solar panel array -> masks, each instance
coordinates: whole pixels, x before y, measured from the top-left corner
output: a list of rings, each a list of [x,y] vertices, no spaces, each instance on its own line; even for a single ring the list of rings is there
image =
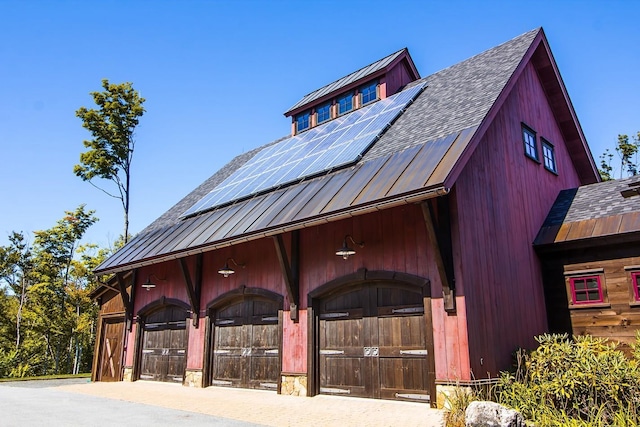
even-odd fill
[[[185,212],[182,216],[190,216],[245,197],[288,184],[319,173],[355,163],[371,145],[416,97],[424,87],[424,83],[405,90],[385,99],[359,109],[265,148],[256,155]]]

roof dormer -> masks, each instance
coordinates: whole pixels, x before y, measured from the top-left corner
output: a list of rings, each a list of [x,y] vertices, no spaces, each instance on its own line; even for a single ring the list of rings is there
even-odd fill
[[[407,84],[421,78],[406,47],[396,52],[314,91],[306,95],[289,109],[284,115],[292,118],[292,135],[294,135],[341,116],[378,100],[384,99],[396,93]]]

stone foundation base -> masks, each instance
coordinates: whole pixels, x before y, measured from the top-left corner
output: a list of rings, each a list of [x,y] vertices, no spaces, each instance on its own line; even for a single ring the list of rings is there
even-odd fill
[[[126,367],[124,368],[123,377],[123,381],[128,382],[132,382],[133,380],[133,368],[131,367]]]
[[[202,370],[186,370],[185,374],[185,378],[184,385],[190,387],[194,387],[201,388],[203,384],[203,377]]]
[[[287,374],[281,376],[281,395],[302,396],[307,396],[307,379],[306,375],[298,374]]]
[[[451,404],[450,399],[455,399],[455,395],[461,393],[471,393],[472,391],[471,387],[464,385],[436,385],[436,404],[438,409],[451,409]]]

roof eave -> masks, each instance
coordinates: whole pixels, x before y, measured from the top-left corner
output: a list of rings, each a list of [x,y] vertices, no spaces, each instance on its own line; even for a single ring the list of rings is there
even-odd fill
[[[417,203],[424,200],[448,194],[450,189],[442,185],[435,185],[420,190],[365,204],[360,205],[318,216],[280,225],[275,227],[260,230],[253,233],[235,236],[231,238],[208,243],[180,251],[174,252],[102,269],[96,269],[93,273],[99,276],[132,270],[133,269],[166,261],[181,258],[230,246],[292,231],[315,226],[377,211],[403,205]]]

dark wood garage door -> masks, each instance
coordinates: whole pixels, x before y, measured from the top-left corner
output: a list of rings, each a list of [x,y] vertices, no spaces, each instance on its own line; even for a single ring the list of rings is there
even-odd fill
[[[278,311],[282,303],[248,296],[216,311],[214,317],[213,346],[213,359],[211,377],[211,385],[276,390],[280,373],[280,357],[279,353],[280,339],[278,320]]]
[[[319,315],[320,353],[319,358],[320,380],[320,393],[375,398],[423,401],[429,402],[427,351],[425,332],[426,325],[422,295],[403,288],[376,285],[360,287],[322,300]]]
[[[121,373],[123,349],[124,329],[125,327],[124,318],[118,318],[116,319],[107,319],[103,320],[102,330],[101,356],[100,371],[99,381],[103,381],[107,382],[114,381],[120,381],[121,377]]]
[[[186,319],[188,314],[185,309],[175,306],[171,306],[153,313],[146,318],[144,323],[142,356],[141,360],[140,379],[170,382],[182,382],[186,365],[186,352],[187,342]]]

